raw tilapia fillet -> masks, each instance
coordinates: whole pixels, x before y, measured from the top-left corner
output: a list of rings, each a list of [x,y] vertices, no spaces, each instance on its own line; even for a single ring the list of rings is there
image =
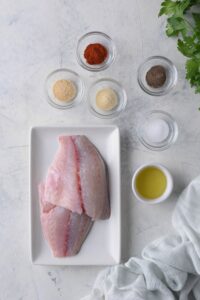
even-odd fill
[[[105,163],[97,150],[87,137],[83,136],[59,136],[59,147],[55,157],[48,171],[45,186],[45,198],[52,204],[63,207],[79,214],[84,213],[91,217],[93,220],[100,219],[105,219],[109,217],[110,211],[107,180]]]
[[[77,254],[79,252],[80,248],[93,224],[92,219],[85,214],[84,213],[80,215],[76,213],[73,213],[69,210],[60,206],[56,206],[50,203],[45,200],[44,195],[45,186],[42,182],[39,186],[40,202],[41,220],[44,236],[51,248],[53,255],[56,257],[72,256]]]
[[[48,170],[45,182],[41,183],[39,186],[40,204],[41,220],[44,236],[51,248],[54,256],[59,257],[74,255],[79,252],[80,248],[93,224],[93,221],[97,219],[107,219],[110,215],[110,209],[108,193],[108,187],[105,163],[97,150],[87,137],[83,136],[59,136],[59,147],[54,159]]]

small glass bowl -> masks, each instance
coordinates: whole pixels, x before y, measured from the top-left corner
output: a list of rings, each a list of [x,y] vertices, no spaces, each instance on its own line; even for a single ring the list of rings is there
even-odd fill
[[[113,118],[117,116],[125,109],[127,102],[127,96],[125,91],[121,84],[114,80],[105,78],[106,79],[101,79],[93,83],[89,90],[88,94],[89,96],[89,108],[92,114],[93,114],[97,117],[106,119],[107,118]],[[110,88],[114,90],[118,96],[118,105],[113,109],[109,111],[105,111],[100,109],[96,106],[96,94],[101,90],[106,88]]]
[[[154,151],[161,151],[165,150],[171,146],[173,144],[174,144],[177,139],[178,135],[178,128],[177,124],[170,114],[167,113],[162,111],[155,110],[150,112],[142,117],[137,131],[137,135],[141,143],[147,148]],[[166,137],[161,141],[155,141],[153,142],[149,139],[145,129],[149,129],[150,123],[148,123],[158,119],[166,122],[164,124],[168,125],[168,128],[169,132],[167,131]]]
[[[178,76],[177,70],[174,64],[167,58],[160,56],[152,56],[145,60],[140,66],[138,70],[138,82],[143,91],[150,95],[157,96],[165,95],[166,94],[175,86],[177,82]],[[162,87],[156,88],[152,88],[154,87],[149,86],[146,80],[146,75],[149,70],[154,66],[157,66],[155,65],[160,65],[164,67],[166,72],[166,80]]]
[[[100,32],[89,32],[82,36],[78,41],[76,53],[77,55],[77,60],[80,65],[81,66],[85,69],[91,71],[96,72],[107,69],[113,62],[116,56],[116,49],[114,43],[110,37],[104,33]],[[106,47],[107,51],[108,51],[108,55],[104,62],[100,64],[95,65],[91,65],[87,63],[86,59],[84,57],[84,52],[86,48],[89,44],[93,44],[95,43],[99,43]]]
[[[77,105],[82,101],[84,93],[84,86],[83,82],[80,77],[77,73],[71,70],[67,69],[57,69],[48,75],[45,84],[46,89],[48,97],[48,103],[54,107],[58,109],[68,109],[73,107]],[[73,82],[75,84],[77,91],[75,98],[68,102],[58,100],[54,95],[53,90],[53,86],[56,81],[62,79],[69,80]]]

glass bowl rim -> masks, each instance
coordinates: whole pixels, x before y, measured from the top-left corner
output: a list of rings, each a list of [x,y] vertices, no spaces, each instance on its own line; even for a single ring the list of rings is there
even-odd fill
[[[80,75],[76,72],[70,69],[66,68],[58,68],[48,74],[45,81],[45,91],[47,95],[47,102],[53,107],[62,110],[64,110],[72,108],[80,104],[83,100],[85,88],[85,85]],[[67,72],[72,74],[76,77],[77,77],[81,84],[81,92],[78,98],[77,97],[77,95],[69,104],[65,105],[60,105],[54,102],[49,95],[47,87],[47,84],[48,80],[55,74],[60,72]],[[80,99],[77,102],[76,99]]]
[[[115,61],[116,55],[116,47],[114,42],[110,36],[103,32],[99,31],[92,31],[86,33],[79,38],[77,42],[76,53],[76,57],[78,62],[80,66],[89,71],[96,72],[98,72],[106,69]],[[83,60],[82,61],[81,56],[79,52],[79,46],[82,41],[87,37],[89,36],[96,35],[100,35],[107,39],[111,44],[112,46],[113,54],[109,63],[107,65],[106,63],[99,67],[93,68],[85,64]],[[110,56],[110,53],[109,54]]]
[[[142,137],[140,133],[141,131],[139,125],[137,128],[137,136],[139,140],[142,144],[144,146],[148,149],[152,150],[153,151],[163,151],[167,149],[176,142],[177,139],[179,134],[179,130],[177,122],[174,119],[169,113],[161,110],[153,110],[145,114],[145,116],[146,118],[156,113],[159,113],[164,115],[168,117],[172,123],[174,128],[174,132],[172,137],[169,142],[165,145],[161,146],[153,146],[146,142]]]
[[[171,60],[166,57],[157,55],[153,56],[151,56],[145,59],[140,65],[137,71],[137,80],[139,85],[143,91],[150,95],[155,96],[160,96],[165,95],[171,91],[177,83],[178,79],[178,73],[177,69],[175,65]],[[172,83],[172,84],[162,91],[152,91],[145,87],[141,80],[141,72],[142,68],[146,63],[155,59],[159,59],[166,62],[170,67],[172,71],[173,69],[174,79]]]
[[[90,112],[95,116],[102,119],[109,119],[116,118],[121,113],[125,110],[127,103],[127,95],[126,91],[121,83],[116,80],[115,79],[106,77],[107,78],[102,78],[97,80],[91,84],[88,90],[88,104]],[[122,108],[118,111],[114,111],[114,112],[108,115],[104,115],[100,113],[99,113],[93,108],[92,107],[90,103],[91,96],[90,95],[91,90],[95,85],[99,83],[104,82],[111,82],[117,85],[121,90],[123,94],[123,104]]]

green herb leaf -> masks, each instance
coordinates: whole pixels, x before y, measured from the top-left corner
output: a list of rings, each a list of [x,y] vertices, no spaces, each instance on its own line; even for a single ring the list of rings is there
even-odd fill
[[[200,0],[164,0],[161,5],[159,16],[164,15],[168,16],[166,28],[166,32],[167,36],[178,36],[177,48],[183,55],[189,58],[186,63],[186,78],[190,83],[192,87],[195,87],[195,92],[200,94],[200,13],[192,13],[190,9],[196,5],[200,5]]]
[[[161,7],[159,14],[159,16],[164,15],[173,15],[178,17],[182,17],[185,12],[190,5],[190,0],[174,1],[170,0],[166,0],[162,2]]]
[[[161,8],[159,14],[159,16],[163,15],[166,14],[164,15],[169,15],[174,14],[174,12],[176,8],[177,5],[176,2],[175,2],[171,0],[166,0],[161,3]]]
[[[200,32],[200,13],[194,13],[192,14],[193,16],[196,27],[195,30],[199,30]]]
[[[194,36],[187,36],[182,40],[178,39],[178,50],[185,56],[190,58],[194,56],[194,57],[198,58],[198,57],[200,53],[200,44],[197,42],[196,44],[196,37]]]
[[[200,93],[200,60],[192,58],[193,59],[189,59],[186,63],[186,79],[188,79],[192,87],[194,86],[195,87],[195,91],[196,93]]]
[[[177,36],[181,33],[183,35],[185,35],[189,29],[189,25],[188,24],[185,20],[184,18],[180,17],[175,17],[173,16],[167,19],[167,21],[168,21],[166,30],[166,34],[169,36]]]

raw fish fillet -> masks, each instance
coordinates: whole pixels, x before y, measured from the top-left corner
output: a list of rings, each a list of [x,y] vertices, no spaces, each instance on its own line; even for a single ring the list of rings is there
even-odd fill
[[[105,219],[109,218],[110,214],[110,210],[108,190],[108,181],[106,171],[106,167],[104,162],[101,156],[94,145],[90,142],[88,138],[84,136],[76,136],[72,137],[77,151],[79,166],[79,171],[81,190],[83,205],[86,214],[90,216],[93,220],[100,219]]]
[[[105,219],[109,217],[110,212],[107,177],[105,163],[94,145],[90,142],[88,138],[84,136],[59,136],[59,147],[52,164],[49,168],[46,179],[45,188],[45,198],[52,204],[63,207],[79,214],[84,212],[94,220],[99,219]]]
[[[72,137],[59,137],[59,147],[56,154],[54,159],[48,170],[45,185],[45,199],[49,199],[47,201],[55,205],[63,207],[79,214],[83,212],[82,202],[80,189],[78,169],[78,163],[76,151]]]
[[[80,215],[76,213],[73,213],[69,210],[65,208],[53,205],[44,199],[44,194],[45,186],[42,182],[39,187],[40,201],[41,220],[44,236],[51,248],[52,252],[55,257],[60,257],[71,256],[76,255],[79,251],[85,239],[93,224],[92,219],[85,214],[84,213]]]
[[[110,210],[106,169],[105,164],[101,156],[93,144],[84,136],[59,136],[59,147],[54,159],[47,172],[46,180],[39,185],[40,210],[42,227],[45,238],[50,246],[55,257],[71,256],[78,253],[87,235],[93,224],[93,220],[100,219],[107,219],[110,215]]]

